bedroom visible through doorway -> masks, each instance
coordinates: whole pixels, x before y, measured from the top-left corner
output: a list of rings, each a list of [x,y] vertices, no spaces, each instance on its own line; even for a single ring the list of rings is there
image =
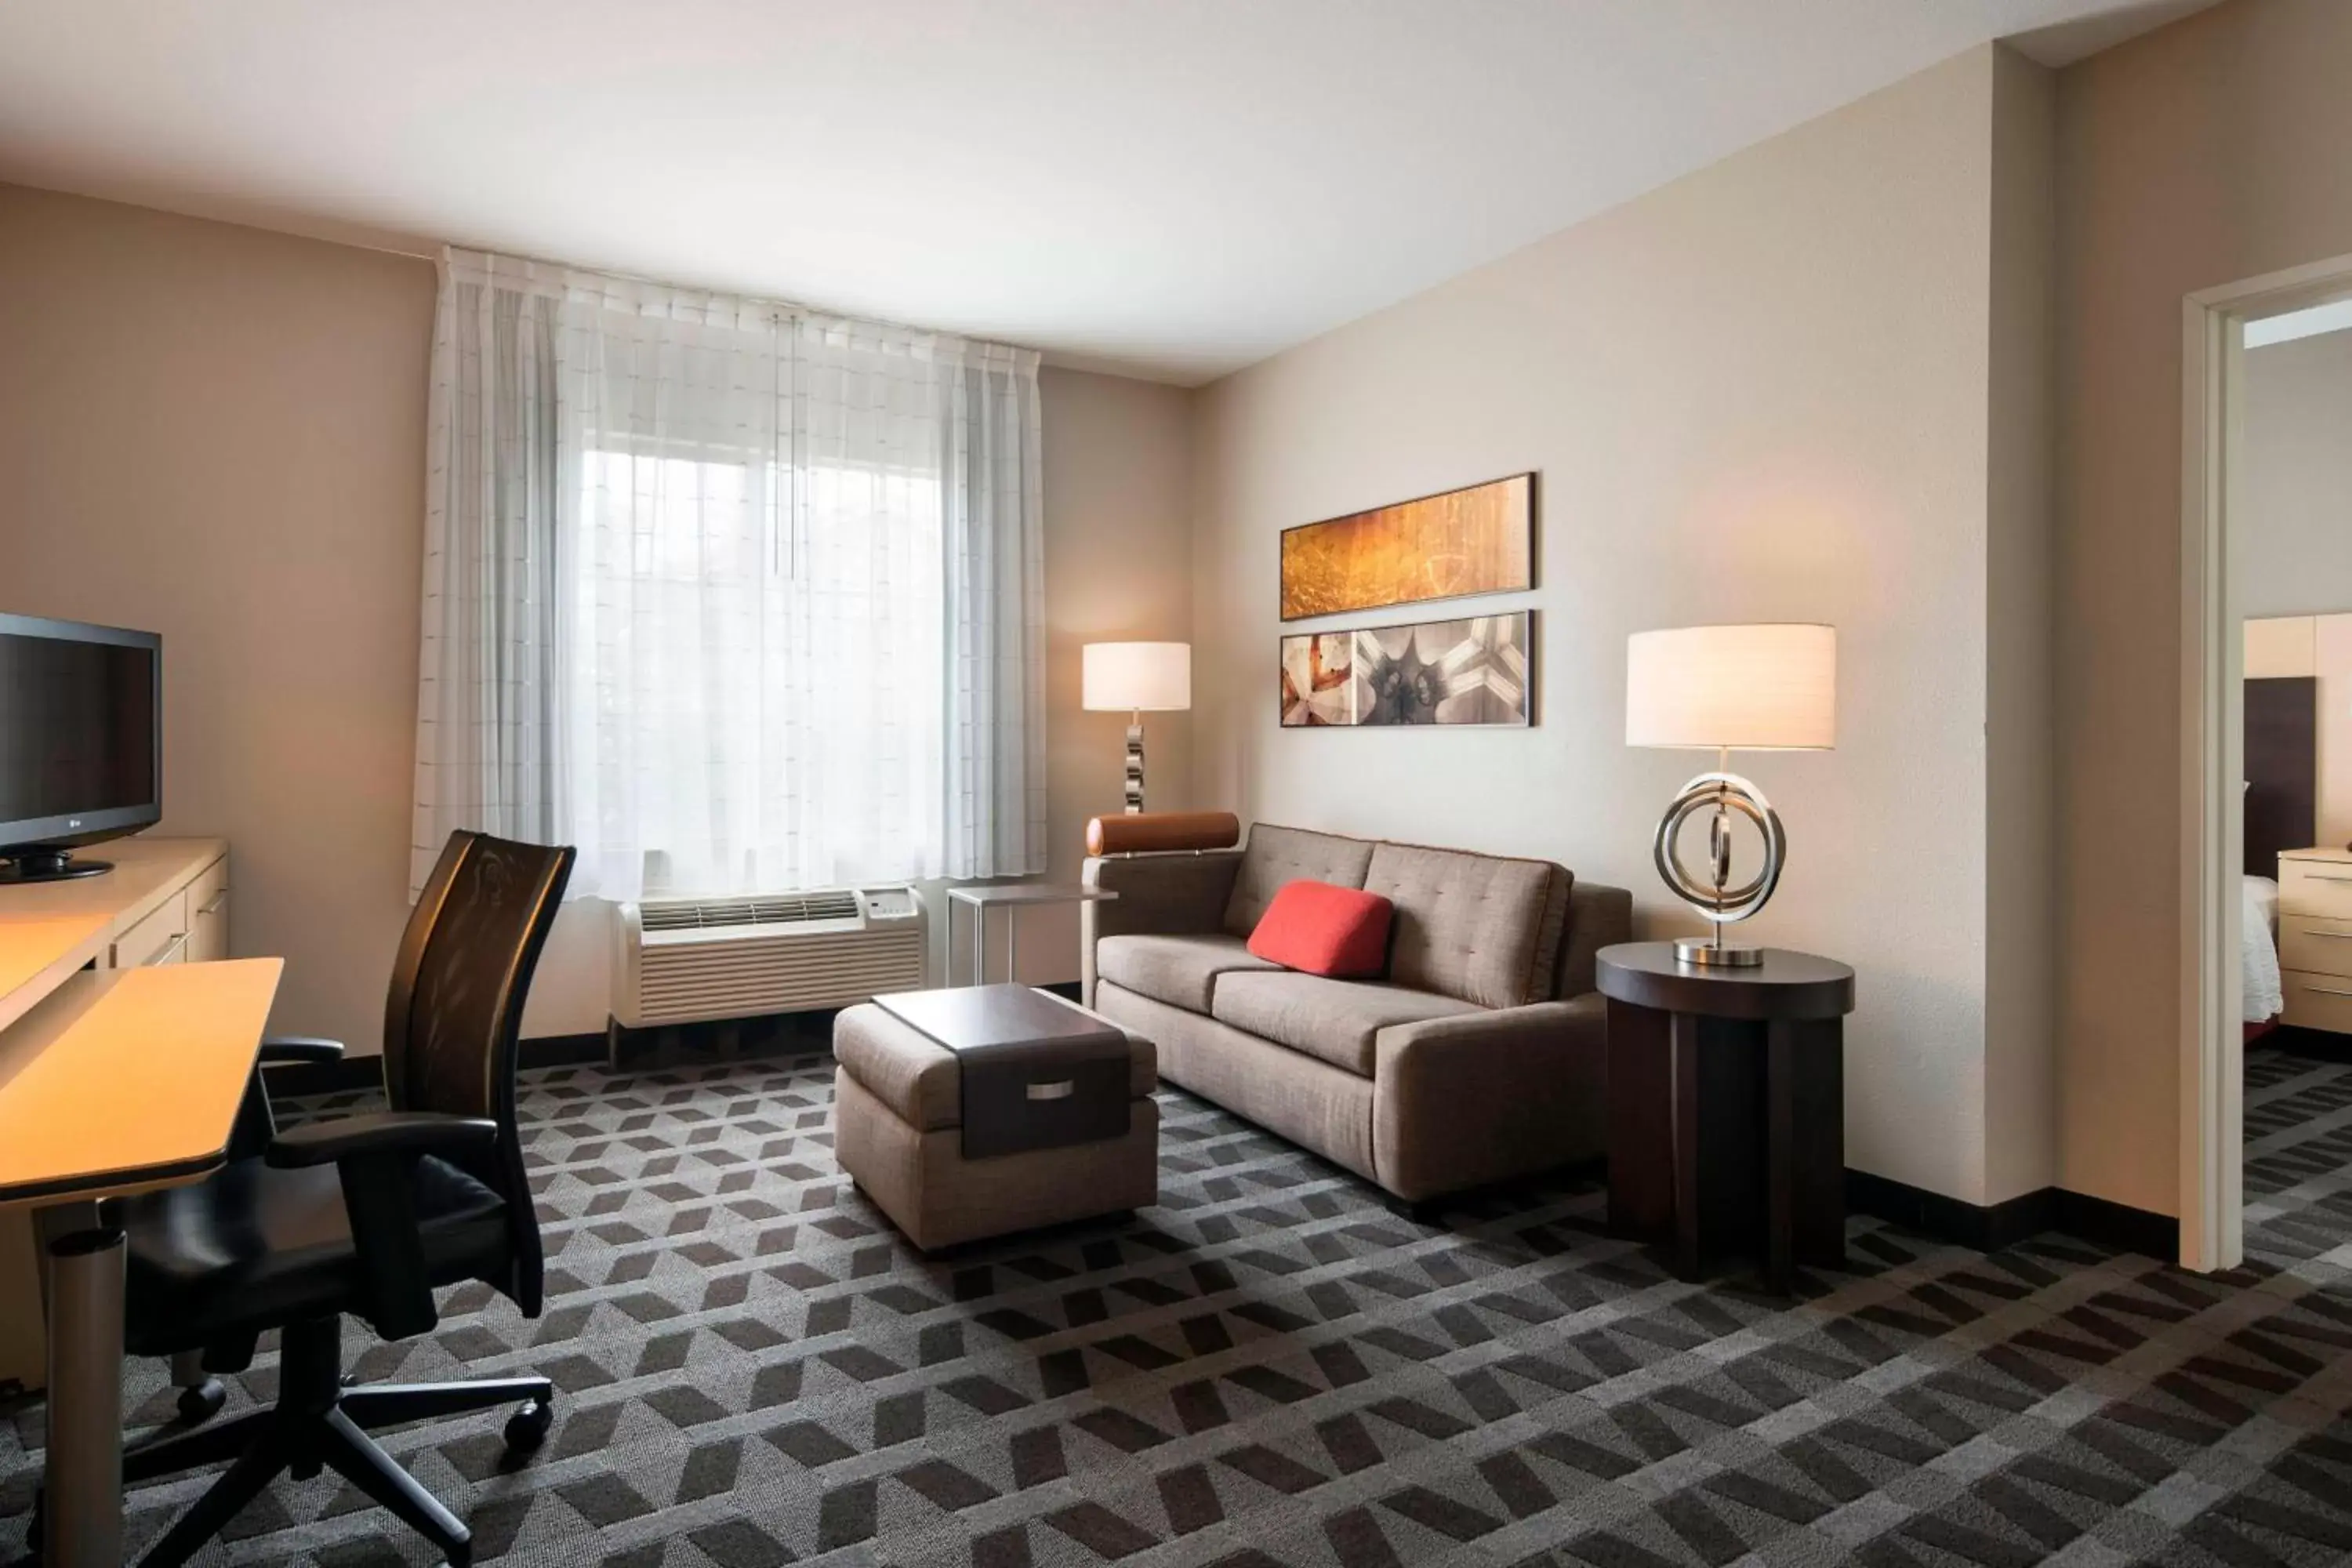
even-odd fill
[[[2352,1244],[2352,1223],[2335,1216],[2352,1190],[2352,1144],[2338,1162],[2321,1125],[2352,1098],[2352,258],[2191,297],[2187,303],[2184,552],[2186,772],[2184,978],[2191,1023],[2183,1045],[2181,1262],[2191,1268],[2231,1268],[2246,1255]],[[2314,1238],[2313,1225],[2343,1234]]]
[[[2237,435],[2239,469],[2227,509],[2238,607],[2242,617],[2243,977],[2242,1189],[2248,1245],[2258,1253],[2319,1254],[2352,1239],[2352,1224],[2337,1213],[2352,1184],[2352,1152],[2319,1134],[2352,1097],[2352,299],[2252,321],[2246,326]]]

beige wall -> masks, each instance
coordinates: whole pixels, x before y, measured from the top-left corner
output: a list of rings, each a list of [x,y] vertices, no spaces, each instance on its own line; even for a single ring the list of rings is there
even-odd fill
[[[1077,881],[1088,817],[1121,811],[1126,714],[1083,711],[1080,704],[1080,649],[1090,640],[1189,640],[1193,615],[1190,559],[1190,394],[1180,388],[1048,366],[1040,376],[1045,419],[1049,805],[1053,881]],[[1145,715],[1147,804],[1153,809],[1181,809],[1190,804],[1192,714]],[[1020,937],[1022,978],[1042,983],[1077,978],[1077,910],[1065,906],[1038,909],[1024,915]]]
[[[2339,331],[2249,350],[2244,356],[2240,506],[2233,518],[2241,611],[2248,618],[2352,612],[2352,331]]]
[[[2057,1176],[2056,1010],[2058,963],[2055,891],[2054,456],[2054,76],[2005,49],[1995,53],[1989,410],[1987,828],[1985,1094],[1986,1202],[1998,1202],[2050,1186]]]
[[[1841,630],[1841,741],[1835,752],[1742,758],[1790,824],[1792,868],[1756,935],[1848,958],[1861,973],[1847,1052],[1849,1163],[1973,1202],[1988,1199],[1988,910],[2030,891],[1988,886],[1989,508],[1999,508],[2002,547],[2030,560],[2037,529],[2033,433],[1992,435],[1994,101],[2029,130],[2042,86],[1983,48],[1205,389],[1196,407],[1194,795],[1259,818],[1561,859],[1583,876],[1631,887],[1652,929],[1685,929],[1646,862],[1655,814],[1706,757],[1630,751],[1622,744],[1625,636],[1644,627],[1739,620],[1826,620]],[[1276,721],[1276,532],[1286,525],[1527,468],[1541,471],[1539,589],[1492,602],[1538,609],[1538,724],[1528,731],[1282,731]],[[2002,384],[2032,385],[2032,200],[2003,217]],[[2021,705],[2020,755],[2037,745],[2031,664],[1998,672]],[[2001,1182],[2051,1163],[2046,1146],[2003,1155]]]
[[[2062,940],[2061,1179],[2067,1187],[2163,1214],[2176,1213],[2180,862],[2179,590],[2182,296],[2191,291],[2352,251],[2352,92],[2346,91],[2346,61],[2352,60],[2352,6],[2340,0],[2235,0],[2071,67],[2060,76],[2060,652]]]
[[[289,960],[275,1026],[376,1049],[391,952],[405,916],[426,374],[436,279],[428,261],[63,195],[0,185],[0,609],[159,629],[166,645],[166,832],[222,834],[233,842],[235,946]],[[1123,720],[1078,711],[1077,646],[1098,637],[1184,637],[1189,622],[1187,394],[1115,377],[1050,369],[1044,373],[1052,874],[1075,880],[1086,816],[1118,805]],[[568,905],[550,943],[524,1024],[530,1036],[601,1030],[607,1014],[612,933],[608,905]],[[1048,909],[1024,917],[1022,973],[1039,981],[1076,978],[1076,915]],[[1151,721],[1154,803],[1179,805],[1189,769],[1182,714]]]
[[[0,607],[161,631],[165,664],[165,832],[225,835],[233,845],[233,939],[238,950],[289,958],[274,1025],[376,1049],[391,952],[406,915],[407,830],[415,688],[425,378],[435,289],[434,268],[422,260],[0,185]]]

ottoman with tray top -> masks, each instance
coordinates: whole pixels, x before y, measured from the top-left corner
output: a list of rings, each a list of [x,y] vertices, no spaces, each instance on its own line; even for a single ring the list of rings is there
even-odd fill
[[[1151,1042],[1060,997],[1025,986],[1005,984],[898,994],[845,1009],[835,1018],[835,1154],[842,1170],[923,1250],[1153,1205],[1157,1200],[1156,1054]]]

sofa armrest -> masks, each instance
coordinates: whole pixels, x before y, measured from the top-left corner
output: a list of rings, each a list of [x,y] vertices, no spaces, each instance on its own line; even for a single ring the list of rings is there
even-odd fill
[[[1223,931],[1224,913],[1243,858],[1239,849],[1090,858],[1084,862],[1083,884],[1118,893],[1116,900],[1087,902],[1081,906],[1082,978],[1086,1003],[1092,1005],[1097,980],[1096,944],[1102,937],[1125,934],[1204,934]]]
[[[1374,1163],[1381,1184],[1402,1198],[1417,1201],[1587,1160],[1602,1152],[1606,1079],[1606,1000],[1595,992],[1572,998],[1441,1017],[1383,1028],[1375,1038]]]
[[[1571,884],[1567,933],[1556,990],[1560,998],[1571,998],[1594,992],[1597,984],[1595,957],[1601,948],[1632,941],[1633,898],[1629,889],[1578,880]]]

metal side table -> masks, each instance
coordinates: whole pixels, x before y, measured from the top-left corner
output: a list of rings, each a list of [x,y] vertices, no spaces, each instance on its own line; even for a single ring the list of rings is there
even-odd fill
[[[1015,883],[1000,885],[963,886],[950,889],[950,910],[954,903],[963,903],[974,909],[974,938],[970,984],[983,984],[989,910],[1003,906],[1013,910],[1008,926],[1005,981],[1017,981],[1017,937],[1018,910],[1024,906],[1112,901],[1118,898],[1118,891],[1078,885]],[[950,942],[951,952],[953,920],[950,913]]]

